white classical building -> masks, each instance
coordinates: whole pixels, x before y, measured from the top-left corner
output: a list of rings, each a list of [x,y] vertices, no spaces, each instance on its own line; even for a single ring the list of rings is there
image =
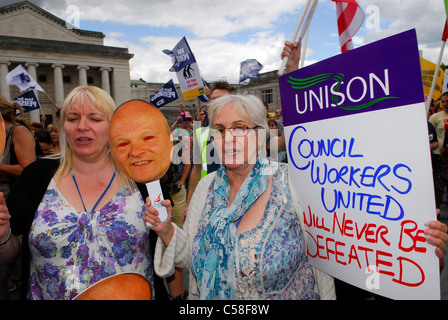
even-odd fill
[[[0,7],[0,94],[9,100],[21,94],[16,86],[8,86],[5,78],[7,73],[19,65],[23,66],[45,91],[37,93],[44,113],[47,118],[47,122],[51,122],[55,116],[55,108],[54,103],[61,107],[66,95],[74,88],[79,85],[94,85],[102,88],[111,94],[118,105],[131,98],[129,60],[134,56],[125,48],[104,46],[104,40],[105,36],[102,32],[88,31],[75,28],[60,18],[27,1],[23,1],[11,5]],[[39,122],[39,110],[29,112],[29,122]]]

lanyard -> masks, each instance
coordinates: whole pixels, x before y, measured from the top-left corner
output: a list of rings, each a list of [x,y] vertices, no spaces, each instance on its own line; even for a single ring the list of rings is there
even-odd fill
[[[115,177],[115,170],[114,173],[108,185],[95,204],[91,211],[92,214],[95,210],[97,206],[104,196],[109,189]],[[82,202],[85,212],[87,212],[83,199],[81,195],[80,190],[79,188],[73,172],[71,168],[70,170],[71,174],[78,192],[80,198]]]

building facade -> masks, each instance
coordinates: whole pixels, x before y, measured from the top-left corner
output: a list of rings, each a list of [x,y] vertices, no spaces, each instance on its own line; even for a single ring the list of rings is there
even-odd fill
[[[281,107],[281,103],[278,79],[278,71],[270,71],[272,72],[262,73],[259,75],[259,79],[251,79],[249,83],[237,84],[231,83],[236,89],[239,94],[250,94],[259,97],[264,103],[268,105],[270,113],[274,113],[277,108]],[[201,105],[205,104],[197,98],[186,101],[182,99],[182,96],[179,85],[175,85],[180,98],[160,108],[170,123],[173,122],[178,114],[180,104],[183,104],[193,117]],[[157,93],[164,84],[147,82],[142,79],[137,80],[131,80],[131,94],[133,99],[142,99],[148,101]]]
[[[7,74],[17,66],[21,64],[46,92],[37,92],[42,109],[30,112],[25,117],[31,122],[39,122],[41,112],[45,114],[49,123],[55,118],[55,104],[61,107],[65,97],[74,87],[81,85],[94,85],[102,88],[112,95],[117,105],[131,98],[129,60],[134,56],[125,48],[104,46],[104,34],[100,32],[82,30],[76,28],[57,17],[28,1],[24,1],[11,5],[0,7],[0,95],[10,100],[21,94],[17,87],[8,85],[5,78]]]

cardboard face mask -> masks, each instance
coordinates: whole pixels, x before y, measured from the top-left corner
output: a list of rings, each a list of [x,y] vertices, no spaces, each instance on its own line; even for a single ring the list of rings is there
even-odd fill
[[[125,173],[128,177],[137,182],[146,184],[152,202],[155,207],[163,198],[160,191],[160,184],[158,180],[164,176],[168,169],[171,163],[172,142],[170,128],[165,118],[158,108],[143,100],[130,100],[117,108],[111,119],[109,127],[109,138],[112,155],[119,169]]]

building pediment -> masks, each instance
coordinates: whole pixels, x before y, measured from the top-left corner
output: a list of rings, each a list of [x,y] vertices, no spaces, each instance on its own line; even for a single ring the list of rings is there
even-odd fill
[[[0,7],[0,35],[6,36],[43,39],[70,42],[103,45],[104,34],[101,32],[89,31],[75,28],[62,19],[35,5],[28,1],[23,1],[11,5]]]

